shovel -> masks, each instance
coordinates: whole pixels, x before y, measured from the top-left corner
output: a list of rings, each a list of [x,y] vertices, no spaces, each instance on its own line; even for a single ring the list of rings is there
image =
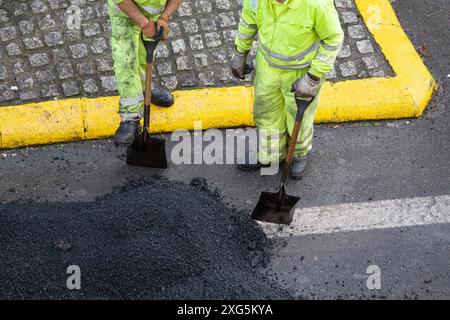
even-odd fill
[[[262,192],[258,202],[251,215],[252,219],[264,222],[289,225],[291,224],[294,212],[294,208],[300,199],[300,197],[290,195],[286,193],[285,185],[292,163],[293,156],[304,113],[312,100],[307,100],[296,97],[296,101],[298,110],[296,115],[296,119],[295,123],[289,144],[288,151],[282,174],[280,185],[278,192]]]
[[[141,33],[141,37],[147,52],[146,80],[144,98],[144,126],[142,134],[135,138],[134,142],[127,149],[126,163],[129,165],[164,169],[168,167],[165,145],[165,140],[160,138],[152,137],[151,138],[149,124],[150,126],[150,113],[152,82],[152,76],[153,58],[154,52],[159,42],[162,38],[164,31],[161,27],[158,34],[153,37],[153,41],[146,41]]]

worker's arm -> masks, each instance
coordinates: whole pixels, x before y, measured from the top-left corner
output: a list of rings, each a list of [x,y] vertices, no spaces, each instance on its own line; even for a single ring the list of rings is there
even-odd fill
[[[255,36],[257,33],[256,17],[255,13],[257,10],[258,1],[252,0],[244,0],[243,7],[240,18],[238,29],[238,33],[235,40],[236,50],[240,53],[245,53],[251,50]]]
[[[334,64],[338,54],[342,46],[344,35],[342,28],[340,24],[339,17],[332,1],[319,1],[317,5],[315,17],[315,24],[314,28],[321,41],[318,52],[311,64],[311,67],[309,73],[314,76],[320,78],[332,70]]]
[[[156,29],[154,25],[140,10],[135,3],[131,0],[113,0],[123,12],[136,24],[141,28],[146,37],[150,37],[154,36],[156,32]]]
[[[183,0],[168,0],[166,4],[166,6],[162,14],[161,13],[161,17],[166,18],[164,19],[169,20],[172,15],[174,14],[177,9],[181,4]]]
[[[169,21],[170,17],[174,14],[177,9],[181,4],[183,0],[168,0],[166,4],[166,6],[163,12],[159,18],[158,17],[157,26],[158,32],[161,27],[165,28],[164,29],[164,31],[163,40],[167,40],[169,36]]]

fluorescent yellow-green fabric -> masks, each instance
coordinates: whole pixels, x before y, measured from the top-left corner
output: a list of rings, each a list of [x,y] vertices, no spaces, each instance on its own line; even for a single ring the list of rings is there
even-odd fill
[[[343,41],[343,33],[337,12],[334,6],[333,0],[287,0],[283,3],[279,3],[275,0],[244,0],[241,16],[235,43],[239,52],[246,52],[250,50],[257,33],[258,35],[258,47],[268,64],[274,67],[287,70],[308,68],[311,74],[321,77],[331,71],[334,63]]]
[[[163,11],[166,5],[167,0],[132,0],[140,9],[143,14],[153,21],[156,21]],[[125,13],[123,13],[117,5],[125,0],[108,0],[108,7],[110,16],[116,16],[127,17]]]
[[[297,79],[303,76],[307,71],[306,69],[294,70],[283,70],[269,66],[267,62],[259,51],[256,60],[256,74],[254,82],[254,118],[257,126],[262,133],[260,136],[260,149],[258,153],[258,160],[262,163],[267,163],[285,159],[290,135],[293,129],[297,108],[294,96],[290,91],[292,83]],[[312,149],[313,124],[319,99],[319,94],[311,104],[304,115],[301,128],[294,155],[298,157],[306,155]]]
[[[145,87],[146,51],[140,37],[141,32],[140,28],[133,24],[129,18],[113,15],[109,18],[111,19],[112,34],[111,43],[117,87],[120,95],[120,102],[119,113],[142,113],[144,102],[143,92]]]

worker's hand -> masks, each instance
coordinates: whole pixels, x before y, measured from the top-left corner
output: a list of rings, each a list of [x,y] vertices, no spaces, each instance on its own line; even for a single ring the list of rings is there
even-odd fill
[[[163,40],[167,40],[169,37],[169,32],[170,32],[168,19],[163,16],[160,16],[158,19],[156,24],[157,28],[157,32],[159,32],[160,28],[162,27],[164,31],[164,33],[162,39]]]
[[[242,80],[245,79],[245,74],[249,74],[253,71],[254,67],[252,61],[246,62],[247,60],[248,52],[244,53],[242,53],[238,52],[235,47],[235,49],[234,56],[233,56],[231,64],[231,71],[233,75],[237,78]]]
[[[152,21],[148,21],[145,25],[141,27],[143,33],[146,38],[150,38],[154,37],[156,33],[156,29],[155,25]]]
[[[295,96],[305,98],[314,97],[318,94],[320,87],[320,78],[315,77],[311,75],[307,72],[303,77],[296,80],[292,86],[291,91],[291,92],[295,92]]]

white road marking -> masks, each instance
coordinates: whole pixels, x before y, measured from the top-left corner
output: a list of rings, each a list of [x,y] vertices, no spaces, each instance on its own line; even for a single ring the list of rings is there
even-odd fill
[[[450,223],[450,195],[427,197],[388,200],[373,202],[341,204],[340,205],[305,208],[297,208],[295,211],[292,224],[289,226],[284,226],[268,223],[260,222],[260,225],[269,238],[277,237],[300,236],[311,234],[322,234],[352,231],[378,229],[444,223]]]

